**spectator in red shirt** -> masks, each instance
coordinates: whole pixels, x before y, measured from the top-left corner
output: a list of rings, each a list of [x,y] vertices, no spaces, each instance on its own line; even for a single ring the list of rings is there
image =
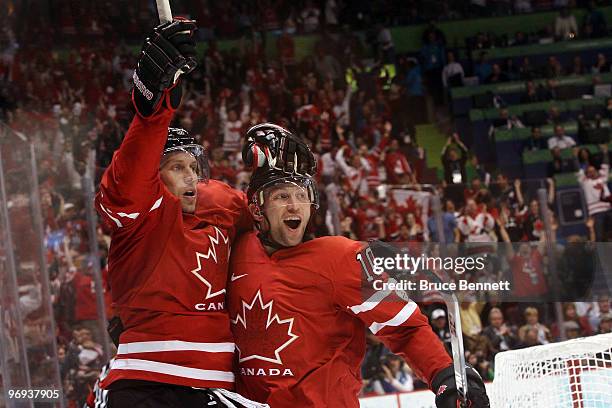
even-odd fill
[[[517,297],[532,297],[534,298],[546,295],[549,289],[544,272],[543,255],[542,257],[543,248],[536,247],[534,248],[528,243],[520,243],[516,253],[504,226],[499,221],[498,224],[503,241],[507,243],[506,248],[506,255],[510,264],[512,275],[512,294]],[[545,244],[544,233],[538,245],[541,247]]]
[[[357,225],[357,236],[359,240],[364,241],[372,238],[379,239],[385,239],[384,219],[380,215],[382,212],[381,206],[374,197],[363,196],[360,197],[357,209],[349,208],[347,214],[355,220]]]
[[[394,205],[392,204],[385,207],[384,212],[385,228],[387,240],[394,241],[392,240],[397,240],[400,232],[400,228],[405,225],[403,222],[402,216],[398,213]]]
[[[212,150],[211,158],[209,162],[210,164],[210,170],[211,178],[213,179],[222,181],[230,185],[234,185],[236,180],[237,171],[229,165],[229,160],[225,156],[223,149],[224,148],[218,147]]]
[[[590,336],[593,334],[593,330],[586,316],[579,316],[577,313],[576,306],[574,302],[568,302],[563,304],[563,320],[564,324],[569,322],[573,322],[573,326],[577,328],[578,332],[576,337],[581,337]],[[555,338],[559,338],[560,332],[558,325],[555,322],[551,327],[552,334]]]
[[[388,184],[414,184],[417,182],[416,177],[404,154],[399,149],[399,144],[398,140],[394,139],[389,144],[384,162],[386,171]]]
[[[75,295],[67,300],[75,303],[68,308],[74,311],[74,324],[82,327],[86,327],[92,334],[95,341],[99,342],[103,342],[103,335],[100,331],[99,326],[99,313],[97,308],[96,297],[95,282],[92,275],[93,271],[93,266],[92,261],[83,255],[78,261],[79,268],[72,266],[70,272],[67,276],[66,284],[72,287],[70,292]],[[110,311],[110,290],[107,279],[107,268],[102,268],[102,275],[104,288],[104,298],[106,305],[106,309]]]

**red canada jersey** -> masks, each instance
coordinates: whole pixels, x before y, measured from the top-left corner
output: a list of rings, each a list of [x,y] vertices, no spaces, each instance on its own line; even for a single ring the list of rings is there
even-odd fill
[[[267,255],[255,232],[241,235],[234,247],[230,264],[230,281],[228,285],[228,303],[232,330],[237,348],[237,392],[256,401],[268,403],[271,407],[359,407],[358,396],[361,386],[360,366],[365,354],[365,335],[367,327],[394,352],[402,356],[420,377],[430,384],[435,374],[452,363],[451,359],[414,302],[400,299],[389,301],[365,299],[361,291],[362,269],[356,255],[365,247],[363,243],[340,237],[322,237]]]
[[[543,296],[548,292],[548,288],[544,274],[543,257],[537,249],[533,249],[527,259],[517,254],[510,260],[510,264],[512,272],[513,282],[513,294],[518,297],[533,296]]]
[[[95,281],[92,275],[78,271],[75,275],[72,281],[76,295],[75,301],[77,306],[75,309],[75,318],[77,321],[84,320],[94,320],[98,319],[98,311],[96,299],[96,294]],[[103,294],[107,316],[109,315],[111,298],[110,298],[108,288],[108,273],[106,268],[101,270],[103,287]]]
[[[117,380],[134,379],[197,387],[216,387],[230,389],[235,385],[232,364],[235,347],[230,330],[228,315],[225,306],[225,294],[230,246],[238,228],[250,225],[244,194],[220,182],[198,183],[198,200],[195,214],[183,213],[180,201],[168,191],[159,176],[159,165],[172,112],[167,109],[147,120],[135,117],[120,148],[103,176],[96,203],[99,212],[112,229],[108,266],[113,303],[125,329],[121,336],[116,358],[101,386],[106,389]]]

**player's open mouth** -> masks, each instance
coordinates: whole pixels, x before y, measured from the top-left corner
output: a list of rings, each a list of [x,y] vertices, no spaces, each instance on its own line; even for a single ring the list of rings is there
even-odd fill
[[[183,196],[191,198],[195,197],[195,190],[187,190],[187,191],[183,193]]]
[[[295,230],[299,227],[301,223],[301,219],[298,217],[290,217],[282,221],[290,228],[290,229]]]

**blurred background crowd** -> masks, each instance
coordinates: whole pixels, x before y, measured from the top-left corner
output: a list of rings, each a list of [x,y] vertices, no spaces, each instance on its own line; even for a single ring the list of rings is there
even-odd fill
[[[318,1],[226,1],[174,0],[174,13],[197,19],[202,47],[198,68],[184,81],[187,91],[173,124],[189,130],[208,151],[212,177],[244,190],[249,178],[239,154],[244,132],[253,125],[267,120],[294,130],[309,143],[318,160],[318,181],[323,203],[316,216],[316,235],[343,235],[355,239],[426,243],[430,252],[440,251],[434,243],[513,242],[483,274],[467,275],[472,282],[531,279],[524,296],[544,296],[550,289],[551,246],[563,285],[577,291],[566,295],[587,294],[593,282],[594,247],[609,239],[612,198],[608,186],[612,43],[608,23],[612,10],[607,1],[554,0]],[[155,3],[147,0],[80,2],[69,0],[25,1],[11,0],[0,11],[0,120],[14,132],[0,134],[0,142],[8,146],[16,134],[35,145],[45,238],[63,384],[72,404],[82,404],[103,363],[92,271],[82,179],[88,172],[87,159],[95,151],[95,170],[88,175],[97,181],[120,144],[132,116],[129,92],[139,44],[156,20]],[[487,381],[494,377],[494,357],[497,352],[559,341],[563,332],[568,338],[611,332],[610,289],[597,284],[600,290],[584,302],[563,302],[562,329],[554,318],[554,308],[546,302],[510,302],[465,300],[461,307],[467,359]],[[368,335],[368,352],[363,365],[363,396],[424,388],[401,359],[391,354],[374,336]],[[34,340],[40,294],[33,282],[21,281],[20,303],[30,337]],[[435,296],[420,305],[442,341],[450,345],[445,305]],[[104,225],[96,226],[102,274],[110,239]],[[527,19],[527,25],[503,31],[504,21],[515,18]],[[432,216],[434,195],[441,199],[441,225]],[[546,233],[542,204],[552,211],[551,234]],[[3,146],[4,167],[18,160]],[[8,198],[16,214],[20,208],[18,194]],[[29,268],[27,256],[17,254],[20,269]],[[19,184],[8,172],[8,183]],[[459,31],[453,23],[471,27]]]

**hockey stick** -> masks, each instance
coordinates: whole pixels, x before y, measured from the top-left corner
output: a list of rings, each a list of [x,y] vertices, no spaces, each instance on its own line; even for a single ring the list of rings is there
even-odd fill
[[[156,0],[156,2],[160,24],[169,23],[173,21],[173,17],[171,9],[169,0]],[[188,73],[192,71],[195,66],[193,67],[187,64],[179,70],[175,75],[174,82],[176,83],[178,76],[182,73]]]
[[[171,22],[173,21],[172,11],[171,10],[169,0],[156,0],[157,10],[158,10],[159,20],[161,24]]]
[[[468,408],[467,402],[468,384],[467,379],[465,357],[461,324],[460,317],[460,310],[458,300],[455,294],[450,291],[445,291],[441,290],[440,293],[447,307],[448,314],[449,328],[451,339],[452,353],[455,376],[456,386],[460,401],[460,408]],[[442,280],[436,274],[428,270],[424,270],[425,274],[429,277],[436,283],[442,283]]]

